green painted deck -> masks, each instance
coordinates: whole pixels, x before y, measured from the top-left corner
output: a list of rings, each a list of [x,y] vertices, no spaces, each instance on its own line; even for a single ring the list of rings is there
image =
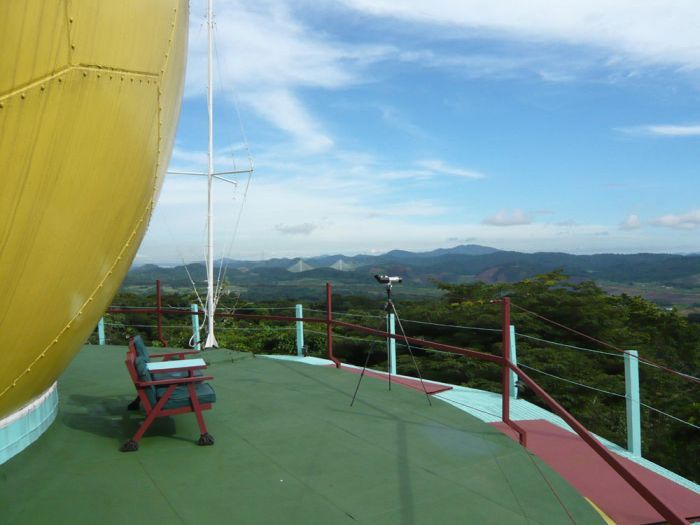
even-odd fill
[[[136,430],[142,415],[124,410],[135,394],[123,362],[126,347],[86,346],[59,381],[60,414],[45,435],[21,454],[0,467],[0,521],[4,524],[123,523],[252,524],[420,524],[424,523],[525,524],[571,523],[570,512],[576,524],[604,523],[583,498],[552,470],[496,429],[436,398],[429,407],[423,393],[396,386],[388,392],[386,382],[365,377],[354,407],[349,406],[358,376],[326,367],[313,367],[222,350],[204,352],[219,401],[204,416],[217,444],[212,447],[197,447],[198,430],[193,413],[159,420],[143,438],[138,453],[120,453],[117,448]]]

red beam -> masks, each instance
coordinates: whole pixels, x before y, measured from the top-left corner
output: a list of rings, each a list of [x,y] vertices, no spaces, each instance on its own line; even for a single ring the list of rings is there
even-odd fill
[[[332,286],[330,283],[326,283],[326,297],[327,309],[326,313],[327,333],[327,344],[328,358],[335,363],[336,368],[340,368],[341,363],[333,354],[333,341],[332,339],[333,335],[332,331],[333,327],[332,312]]]
[[[164,347],[168,347],[167,341],[163,339],[162,324],[162,305],[161,288],[161,284],[160,280],[156,280],[156,304],[157,326],[157,336],[159,340]]]
[[[585,442],[605,461],[645,500],[670,523],[676,525],[684,525],[688,523],[681,515],[663,502],[640,481],[603,445],[580,423],[558,403],[540,386],[522,370],[508,360],[507,365],[512,370],[523,380],[525,384],[574,430],[581,438]]]
[[[501,300],[502,306],[502,389],[502,420],[518,434],[519,438],[519,443],[523,446],[527,447],[527,435],[525,430],[516,423],[510,419],[510,374],[509,365],[511,364],[510,357],[511,353],[510,348],[511,343],[510,338],[510,326],[511,322],[510,311],[510,297],[505,297]]]

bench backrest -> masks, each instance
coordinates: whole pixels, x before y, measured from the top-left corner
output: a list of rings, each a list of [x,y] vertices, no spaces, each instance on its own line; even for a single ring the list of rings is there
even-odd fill
[[[149,360],[145,347],[140,336],[135,336],[129,340],[129,350],[127,351],[125,363],[140,400],[145,410],[149,412],[156,402],[156,394],[155,387],[151,385],[145,386],[138,386],[138,382],[143,382],[152,381],[153,377],[147,367]]]

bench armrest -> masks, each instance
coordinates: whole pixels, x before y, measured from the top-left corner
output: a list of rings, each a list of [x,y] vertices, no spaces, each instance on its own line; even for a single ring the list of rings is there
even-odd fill
[[[199,369],[207,368],[206,362],[200,358],[195,359],[179,360],[171,360],[152,362],[145,364],[150,373],[160,373],[174,371],[189,371]]]

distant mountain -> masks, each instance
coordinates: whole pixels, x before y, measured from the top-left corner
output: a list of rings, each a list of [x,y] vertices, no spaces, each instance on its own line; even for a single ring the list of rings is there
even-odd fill
[[[450,254],[459,255],[486,255],[501,252],[501,250],[490,247],[472,244],[460,245],[450,248],[441,248],[427,252],[417,253],[414,255],[425,257],[433,257]]]
[[[450,248],[442,248],[426,252],[414,252],[402,250],[394,250],[378,255],[369,255],[363,254],[352,256],[348,256],[341,254],[334,254],[303,258],[305,262],[315,268],[326,267],[331,267],[340,260],[354,268],[386,261],[426,259],[444,255],[468,255],[473,256],[497,253],[502,251],[495,248],[478,245],[470,244],[468,245],[460,245]],[[262,261],[250,261],[227,259],[225,263],[230,267],[237,268],[243,267],[250,268],[258,268],[262,267],[271,268],[288,268],[299,260],[298,258],[275,258]]]
[[[684,295],[687,304],[700,303],[700,255],[656,254],[615,254],[575,255],[554,252],[526,253],[507,251],[476,245],[462,245],[420,253],[394,249],[386,254],[348,256],[337,254],[301,259],[280,258],[263,261],[226,261],[228,282],[250,298],[294,297],[303,298],[316,297],[324,282],[331,280],[342,293],[372,294],[378,289],[371,276],[377,273],[399,275],[404,278],[403,294],[435,294],[434,280],[455,283],[475,281],[493,282],[514,282],[560,268],[575,281],[593,280],[617,292],[653,295],[661,302],[675,303],[665,298],[671,292]],[[184,267],[164,268],[153,265],[132,268],[123,284],[125,288],[137,291],[151,286],[157,278],[172,288],[190,288],[190,281]],[[187,265],[191,278],[201,286],[207,279],[203,262]]]

